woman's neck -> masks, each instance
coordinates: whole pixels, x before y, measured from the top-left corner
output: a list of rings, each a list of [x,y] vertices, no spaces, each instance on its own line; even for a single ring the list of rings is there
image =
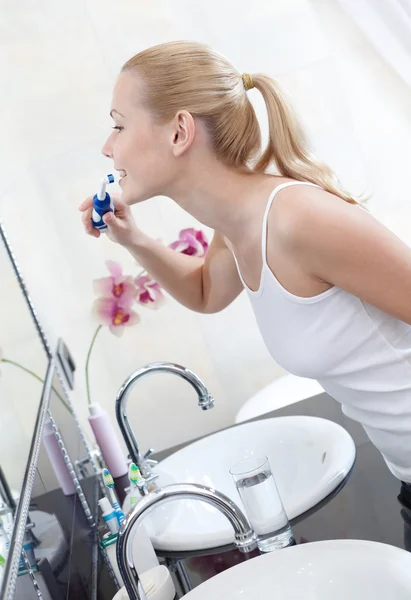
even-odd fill
[[[214,159],[197,169],[187,169],[185,173],[167,194],[171,198],[186,211],[203,224],[219,232],[234,243],[242,236],[247,229],[247,225],[256,214],[255,208],[260,198],[266,198],[280,179],[272,175],[249,172],[242,172],[226,166]]]

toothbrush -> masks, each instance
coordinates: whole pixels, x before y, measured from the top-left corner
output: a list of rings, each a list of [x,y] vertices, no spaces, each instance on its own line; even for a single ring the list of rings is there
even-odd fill
[[[119,524],[121,525],[125,517],[124,513],[121,509],[116,498],[114,490],[114,482],[112,477],[110,473],[107,469],[103,469],[103,481],[108,490],[111,502],[116,513]]]
[[[108,212],[114,212],[114,204],[106,190],[106,185],[114,182],[118,180],[118,177],[112,174],[108,174],[101,182],[99,190],[93,197],[93,210],[91,219],[93,227],[101,231],[107,231],[107,226],[101,217]]]
[[[129,478],[131,486],[130,489],[130,508],[133,508],[137,503],[137,498],[136,491],[139,490],[144,489],[145,485],[145,481],[141,474],[139,469],[136,464],[132,462],[129,467]]]

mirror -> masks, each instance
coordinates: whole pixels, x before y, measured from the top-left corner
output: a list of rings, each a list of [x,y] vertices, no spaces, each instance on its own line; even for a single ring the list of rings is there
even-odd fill
[[[79,426],[68,395],[67,387],[73,388],[75,366],[69,350],[63,340],[59,339],[55,358],[51,356],[50,346],[40,324],[3,225],[0,223],[1,243],[0,250],[0,270],[3,295],[0,319],[1,347],[0,409],[2,416],[0,423],[0,516],[1,520],[0,561],[0,582],[10,590],[16,585],[16,598],[23,590],[23,598],[27,593],[27,575],[37,574],[38,583],[66,596],[73,593],[76,598],[92,598],[101,578],[107,578],[103,586],[115,594],[115,580],[110,579],[109,571],[99,568],[106,556],[101,553],[95,525],[98,518],[98,501],[104,493],[100,479],[96,476],[97,462]],[[20,543],[24,546],[31,571],[20,557],[20,551],[11,550]],[[27,531],[20,525],[27,519]]]
[[[0,517],[3,523],[1,532],[0,553],[1,557],[0,577],[5,568],[7,550],[5,546],[5,536],[10,536],[12,527],[12,511],[19,499],[21,493],[43,387],[48,362],[48,358],[22,292],[11,261],[7,244],[8,240],[2,235],[0,241],[0,273],[2,296],[2,309],[0,313],[0,434],[0,467],[1,471],[0,500]]]

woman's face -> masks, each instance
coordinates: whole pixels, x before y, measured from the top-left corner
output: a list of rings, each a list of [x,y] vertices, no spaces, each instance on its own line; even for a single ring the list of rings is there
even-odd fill
[[[156,124],[151,114],[139,101],[139,90],[141,83],[136,75],[127,72],[120,74],[114,89],[111,113],[114,123],[113,130],[102,148],[102,153],[113,160],[114,168],[119,171],[122,176],[120,182],[123,200],[130,205],[158,195],[166,195],[166,190],[177,174],[177,166],[173,152],[173,123],[162,125]]]

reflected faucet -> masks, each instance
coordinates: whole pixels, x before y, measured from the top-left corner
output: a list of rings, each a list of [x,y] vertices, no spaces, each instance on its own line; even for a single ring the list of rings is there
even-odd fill
[[[147,365],[141,368],[129,376],[118,391],[115,408],[117,421],[125,442],[132,461],[138,466],[142,475],[148,482],[157,477],[152,471],[150,467],[157,463],[147,458],[153,452],[151,449],[143,455],[140,453],[134,433],[131,427],[126,413],[128,396],[137,381],[151,374],[163,372],[173,374],[182,378],[192,385],[196,392],[198,397],[198,406],[203,410],[207,410],[213,408],[214,404],[214,399],[207,389],[205,385],[195,373],[188,369],[177,364],[165,362],[155,362]]]
[[[198,484],[173,484],[158,489],[143,497],[133,510],[126,517],[121,526],[118,536],[116,553],[119,570],[129,596],[130,600],[147,600],[135,567],[132,553],[133,541],[139,526],[147,514],[158,506],[167,502],[182,499],[195,499],[208,503],[225,515],[232,525],[235,533],[234,544],[241,552],[248,553],[257,548],[257,536],[251,528],[244,514],[232,500],[223,494],[213,489]]]

